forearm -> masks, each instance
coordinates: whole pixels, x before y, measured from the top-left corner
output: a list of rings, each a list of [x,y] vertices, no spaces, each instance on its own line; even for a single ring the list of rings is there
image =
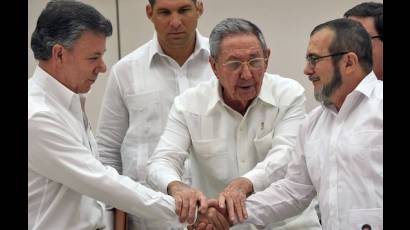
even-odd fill
[[[170,112],[166,127],[154,152],[148,161],[147,166],[147,182],[155,189],[167,194],[167,185],[173,181],[181,181],[184,168],[184,163],[188,156],[188,150],[191,142],[189,132],[184,120],[182,113],[177,111],[174,104]]]
[[[244,222],[251,223],[260,227],[265,227],[271,223],[281,221],[299,214],[306,209],[315,195],[315,192],[313,186],[305,185],[301,184],[285,185],[285,180],[282,180],[277,183],[274,183],[266,189],[256,193],[247,198],[245,203],[248,214],[248,219]],[[291,193],[290,187],[294,189]],[[296,194],[295,191],[299,191]]]

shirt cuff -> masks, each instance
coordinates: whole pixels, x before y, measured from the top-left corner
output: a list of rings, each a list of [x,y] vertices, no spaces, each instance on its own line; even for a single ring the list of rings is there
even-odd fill
[[[168,186],[171,182],[175,181],[179,181],[182,182],[181,178],[179,177],[174,176],[170,175],[169,175],[162,177],[162,181],[160,187],[159,186],[160,191],[166,194],[168,194]]]
[[[263,190],[270,185],[269,180],[269,179],[266,175],[265,171],[260,169],[254,169],[252,170],[242,176],[252,181],[254,192],[262,191]]]

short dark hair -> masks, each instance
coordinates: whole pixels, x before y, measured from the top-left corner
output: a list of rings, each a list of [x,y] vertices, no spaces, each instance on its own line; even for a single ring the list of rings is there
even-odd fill
[[[105,35],[107,37],[112,35],[112,27],[111,22],[100,13],[93,7],[84,3],[66,0],[53,0],[48,3],[39,16],[36,27],[31,38],[31,45],[34,55],[37,60],[48,60],[51,56],[52,47],[56,44],[60,44],[69,49],[77,39],[79,39],[83,32],[87,31],[91,31],[96,33]]]
[[[155,1],[157,0],[149,0],[149,2],[152,8],[155,4],[157,2]],[[196,4],[196,0],[192,0],[194,4]]]
[[[355,6],[344,13],[344,17],[356,16],[357,17],[370,17],[374,18],[374,25],[377,32],[380,37],[382,41],[383,39],[383,3],[369,2],[365,2]]]
[[[373,64],[372,55],[372,48],[370,36],[363,26],[358,22],[350,19],[344,18],[340,18],[323,23],[315,27],[311,33],[310,36],[321,30],[326,28],[332,30],[335,35],[329,47],[329,53],[346,52],[354,52],[358,56],[359,62],[364,71],[368,74],[372,69]],[[342,56],[335,56],[332,57],[334,65],[340,60]]]
[[[218,57],[220,44],[224,38],[230,35],[239,34],[252,34],[256,36],[259,41],[264,54],[267,49],[267,46],[262,32],[256,25],[249,21],[244,19],[238,18],[226,18],[216,25],[211,32],[209,39],[210,49],[210,55],[215,59],[219,58]]]

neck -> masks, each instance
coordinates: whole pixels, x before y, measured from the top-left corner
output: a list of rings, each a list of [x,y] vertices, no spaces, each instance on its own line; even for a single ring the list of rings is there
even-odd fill
[[[39,66],[52,77],[55,79],[67,88],[74,92],[74,93],[78,93],[69,85],[69,79],[66,78],[64,74],[60,71],[59,70],[56,63],[50,60],[48,61],[39,61]]]
[[[57,80],[60,81],[57,75],[58,75],[56,70],[55,72],[56,67],[55,69],[54,66],[50,61],[46,61],[40,60],[38,65],[46,72],[51,76]]]
[[[332,101],[338,112],[341,108],[347,96],[348,95],[357,87],[360,82],[364,79],[365,75],[366,74],[362,73],[359,75],[346,77],[342,80],[344,81],[340,87],[340,88],[335,91],[332,97]]]
[[[241,114],[243,116],[253,100],[246,101],[234,100],[229,99],[229,97],[224,95],[223,98],[226,104],[234,110]]]
[[[166,44],[161,44],[161,41],[160,43],[162,50],[163,48],[164,53],[172,58],[181,66],[182,66],[194,51],[195,47],[196,39],[194,35],[194,37],[191,42],[190,40],[187,45],[178,47],[174,46],[170,46]]]

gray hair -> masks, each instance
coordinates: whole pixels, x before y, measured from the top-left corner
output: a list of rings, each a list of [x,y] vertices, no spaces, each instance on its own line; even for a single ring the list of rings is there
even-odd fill
[[[51,56],[53,45],[60,44],[66,48],[71,48],[74,42],[79,39],[83,32],[87,31],[91,31],[96,33],[105,35],[107,37],[112,35],[112,27],[111,22],[100,13],[92,6],[80,2],[65,0],[54,0],[49,2],[39,16],[35,30],[32,35],[31,40],[31,45],[34,55],[37,60],[48,60]]]
[[[267,46],[263,35],[260,29],[256,25],[251,22],[244,19],[236,18],[227,18],[222,21],[215,26],[212,31],[209,38],[210,48],[210,55],[216,60],[218,57],[220,44],[224,38],[231,35],[240,34],[252,34],[256,36],[260,43],[261,47],[266,55],[265,51],[267,50]]]

